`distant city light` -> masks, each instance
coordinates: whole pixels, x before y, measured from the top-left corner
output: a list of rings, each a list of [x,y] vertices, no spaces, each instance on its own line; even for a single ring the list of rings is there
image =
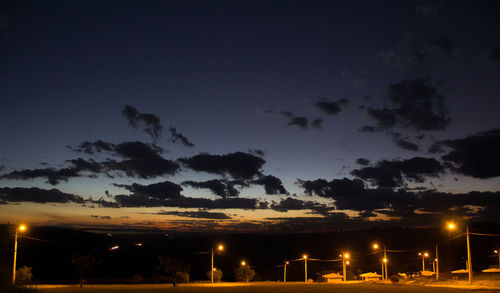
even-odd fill
[[[119,246],[117,245],[112,247],[109,249],[111,251],[119,249]]]
[[[241,261],[241,266],[245,266],[246,264],[246,262],[245,261]]]
[[[140,243],[136,243],[135,246],[142,247],[143,244],[139,242]]]

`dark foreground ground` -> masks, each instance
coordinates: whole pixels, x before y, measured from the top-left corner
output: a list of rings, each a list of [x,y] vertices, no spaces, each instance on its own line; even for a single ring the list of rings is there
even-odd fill
[[[223,283],[214,285],[204,284],[194,284],[182,285],[178,287],[172,287],[172,285],[158,284],[124,285],[88,285],[81,289],[77,286],[41,285],[37,286],[37,292],[66,293],[92,293],[102,292],[106,293],[123,292],[145,292],[149,293],[160,292],[198,293],[210,293],[214,292],[231,293],[262,292],[283,293],[287,292],[300,293],[304,292],[331,293],[361,293],[365,292],[376,293],[402,293],[406,292],[411,293],[425,292],[434,293],[471,292],[500,292],[500,289],[478,289],[456,288],[435,287],[408,285],[380,284],[353,283],[347,284],[318,284],[286,283],[256,282],[254,283]]]

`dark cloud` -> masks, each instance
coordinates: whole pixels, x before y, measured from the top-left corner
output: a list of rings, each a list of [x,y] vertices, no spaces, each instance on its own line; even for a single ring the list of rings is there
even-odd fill
[[[375,166],[352,170],[351,174],[368,181],[378,186],[391,187],[395,187],[403,185],[406,180],[417,182],[423,182],[428,177],[436,177],[445,170],[443,167],[437,160],[430,158],[415,157],[407,160],[392,160],[394,161],[382,160],[377,162]]]
[[[286,212],[290,210],[311,210],[315,213],[325,214],[333,208],[325,206],[326,205],[312,201],[306,201],[300,200],[293,198],[289,197],[285,199],[282,199],[279,203],[275,203],[271,204],[270,208],[277,211],[282,212]]]
[[[359,130],[359,131],[364,132],[372,133],[377,131],[377,129],[375,127],[366,125],[364,126],[360,129]]]
[[[106,151],[110,152],[114,151],[114,144],[105,142],[101,140],[97,140],[93,142],[85,141],[80,144],[76,147],[68,147],[71,149],[77,152],[83,152],[89,154],[94,154],[95,152],[99,152]]]
[[[419,146],[416,144],[410,141],[408,137],[404,137],[399,133],[392,132],[391,135],[395,144],[399,147],[406,150],[413,151],[419,151]]]
[[[92,160],[87,161],[83,159],[80,158],[66,161],[66,162],[70,163],[70,167],[58,169],[52,168],[28,169],[21,170],[17,171],[13,171],[9,173],[1,175],[0,178],[4,179],[19,180],[29,180],[37,178],[46,178],[48,183],[52,185],[57,185],[62,181],[66,181],[71,178],[80,177],[84,175],[80,174],[83,172],[98,173],[103,169],[102,165]]]
[[[302,129],[307,129],[309,125],[309,119],[306,117],[301,116],[297,116],[291,112],[289,111],[281,111],[267,110],[262,111],[266,114],[278,114],[288,119],[287,127],[288,126],[294,126],[294,125],[299,127]]]
[[[438,14],[438,7],[435,1],[428,0],[424,2],[415,8],[417,9],[415,10],[418,15],[427,16],[437,16]]]
[[[331,115],[336,115],[342,112],[343,108],[351,102],[347,98],[343,98],[337,101],[330,101],[324,100],[316,102],[314,105],[319,109],[325,113]]]
[[[388,87],[387,96],[391,104],[391,108],[376,109],[370,108],[367,109],[367,114],[377,121],[379,129],[391,128],[397,124],[406,128],[412,128],[416,130],[441,130],[446,128],[450,122],[444,102],[444,96],[438,92],[438,88],[429,81],[420,79],[415,79],[411,80],[405,80],[392,84]]]
[[[231,219],[231,217],[224,213],[220,212],[211,212],[204,210],[201,209],[197,211],[165,211],[160,211],[154,214],[159,215],[174,215],[182,217],[196,218],[207,219]]]
[[[137,141],[133,142],[125,142],[114,146],[114,151],[120,156],[127,159],[120,161],[112,160],[108,160],[102,163],[107,169],[122,172],[131,177],[148,178],[152,178],[165,175],[173,175],[181,168],[176,162],[163,158],[160,154],[158,149],[144,143]]]
[[[311,122],[311,126],[318,129],[322,129],[322,125],[323,121],[321,118],[317,118],[319,119],[316,119]]]
[[[264,157],[265,156],[265,152],[263,150],[259,149],[250,149],[249,148],[248,153],[260,156],[260,157]]]
[[[446,37],[439,37],[441,38],[434,39],[431,43],[431,45],[439,49],[444,51],[449,54],[453,53],[456,48],[456,46],[452,43],[450,39]]]
[[[178,141],[179,141],[184,145],[190,147],[194,147],[194,145],[190,140],[189,142],[188,138],[181,133],[176,130],[176,128],[172,127],[169,128],[171,135],[171,139],[174,143]]]
[[[148,133],[155,141],[160,137],[163,126],[161,125],[159,117],[153,114],[146,113],[142,113],[138,112],[138,110],[133,107],[129,105],[125,105],[122,111],[122,115],[125,116],[128,121],[130,126],[137,129],[137,128],[141,127],[144,132]]]
[[[122,187],[128,190],[137,195],[141,195],[161,199],[174,198],[178,198],[182,197],[181,192],[184,189],[179,185],[169,181],[166,181],[147,185],[143,185],[135,183],[128,185],[118,184],[114,184],[115,186]]]
[[[246,209],[250,210],[267,207],[266,205],[262,205],[257,199],[243,198],[224,198],[212,200],[213,199],[186,197],[172,198],[163,200],[142,195],[133,194],[131,195],[116,195],[115,197],[116,205],[123,207],[168,207],[191,208],[214,209]],[[111,204],[110,207],[114,207]]]
[[[497,46],[490,49],[487,55],[488,60],[491,62],[495,63],[500,64],[500,46]]]
[[[260,179],[253,180],[249,182],[250,184],[263,185],[265,189],[266,194],[272,195],[273,194],[289,194],[287,190],[284,187],[281,180],[278,178],[274,176],[270,175],[266,175],[259,178]]]
[[[183,163],[186,167],[196,171],[206,172],[221,175],[229,174],[236,179],[251,179],[256,176],[261,174],[260,170],[266,161],[260,157],[248,153],[238,152],[221,155],[212,155],[207,153],[203,153],[187,158],[180,158],[179,161]]]
[[[488,131],[479,133],[459,139],[454,139],[442,141],[437,143],[438,147],[447,147],[452,149],[441,158],[447,162],[452,163],[452,168],[457,172],[469,176],[482,179],[500,176],[500,129],[493,129]]]
[[[47,203],[84,203],[84,199],[80,196],[64,193],[57,189],[43,189],[32,187],[34,188],[24,188],[20,187],[12,188],[4,187],[6,188],[0,188],[0,200],[11,202],[24,202]]]
[[[365,158],[359,158],[356,160],[356,164],[363,166],[366,166],[370,164],[370,160]]]
[[[182,185],[189,186],[196,188],[203,188],[208,189],[214,194],[223,197],[223,198],[228,197],[235,197],[239,195],[239,191],[235,187],[235,185],[239,185],[241,187],[248,186],[244,181],[240,180],[231,181],[225,180],[215,179],[201,182],[191,181],[186,181],[182,182]]]

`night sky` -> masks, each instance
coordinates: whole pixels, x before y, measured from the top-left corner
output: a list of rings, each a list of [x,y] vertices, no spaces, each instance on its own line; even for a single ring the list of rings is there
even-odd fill
[[[500,222],[500,2],[496,1],[3,1],[0,5],[0,222],[96,229],[159,229],[173,231],[312,232],[393,226],[438,226],[448,220]]]

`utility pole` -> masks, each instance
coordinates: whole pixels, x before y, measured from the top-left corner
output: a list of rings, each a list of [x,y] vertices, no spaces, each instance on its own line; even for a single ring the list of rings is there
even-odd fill
[[[384,266],[385,278],[383,279],[387,280],[388,278],[387,263],[388,259],[387,261],[386,248],[384,245]]]
[[[305,255],[303,256],[305,263],[304,263],[305,265],[305,283],[307,283],[307,255]]]
[[[213,285],[214,281],[213,277],[214,269],[214,256],[213,247],[211,250],[211,282]]]
[[[436,281],[440,280],[439,279],[439,265],[438,248],[438,244],[436,244],[436,252],[435,256],[436,256],[435,263]]]
[[[286,283],[286,276],[287,264],[289,264],[289,262],[285,260],[284,265],[284,283]]]
[[[470,243],[469,226],[468,224],[466,229],[467,247],[467,260],[468,268],[469,280],[469,284],[472,284],[472,269],[471,256]]]

